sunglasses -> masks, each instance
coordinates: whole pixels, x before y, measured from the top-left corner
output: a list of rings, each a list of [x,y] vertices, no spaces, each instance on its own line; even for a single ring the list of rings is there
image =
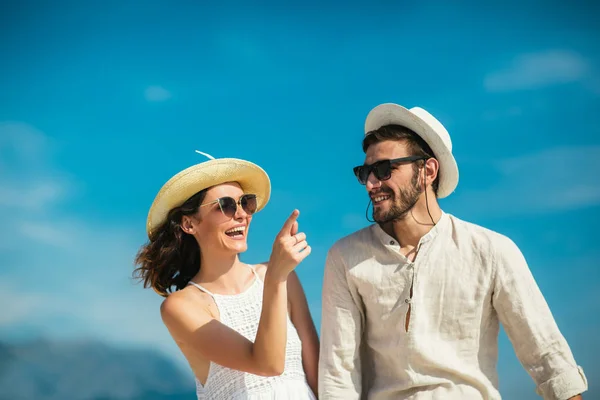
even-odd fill
[[[366,184],[371,173],[380,181],[384,181],[390,179],[392,171],[393,164],[412,162],[420,160],[426,160],[427,158],[423,156],[409,156],[388,160],[381,160],[369,165],[358,166],[353,168],[354,174],[362,185]]]
[[[257,199],[256,195],[252,194],[245,194],[240,197],[241,198],[237,201],[231,197],[225,197],[219,198],[213,201],[201,205],[198,207],[203,207],[209,205],[217,203],[222,213],[228,218],[233,218],[237,211],[238,203],[249,216],[255,213],[257,209]]]

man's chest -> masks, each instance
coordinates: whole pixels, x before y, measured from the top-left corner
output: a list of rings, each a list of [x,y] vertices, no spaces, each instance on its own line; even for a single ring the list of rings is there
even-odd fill
[[[492,314],[493,274],[492,261],[481,256],[462,255],[457,251],[449,251],[443,252],[433,252],[418,254],[413,263],[400,256],[381,257],[367,260],[352,269],[349,278],[361,297],[366,317],[367,327],[376,327],[371,331],[409,331],[413,329],[439,333],[444,337],[469,337],[476,334],[475,330]]]

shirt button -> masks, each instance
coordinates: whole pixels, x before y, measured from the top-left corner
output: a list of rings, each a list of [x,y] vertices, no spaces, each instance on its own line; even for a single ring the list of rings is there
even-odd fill
[[[407,298],[406,300],[405,298],[405,303],[410,304],[411,303],[411,299]]]
[[[391,244],[389,245],[394,245],[395,244],[395,240],[394,242],[393,240],[389,242]]]

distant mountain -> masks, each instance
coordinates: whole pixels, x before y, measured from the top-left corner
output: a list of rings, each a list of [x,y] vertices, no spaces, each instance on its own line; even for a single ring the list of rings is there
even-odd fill
[[[34,342],[14,344],[0,342],[0,400],[195,400],[195,388],[193,379],[170,360],[154,350],[123,349],[92,341],[64,341],[60,342],[39,340]]]

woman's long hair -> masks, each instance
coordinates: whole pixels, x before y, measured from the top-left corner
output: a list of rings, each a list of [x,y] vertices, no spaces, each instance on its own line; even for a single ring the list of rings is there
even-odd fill
[[[161,296],[166,297],[173,292],[173,286],[178,290],[184,288],[193,277],[200,271],[200,249],[196,240],[193,236],[186,233],[181,229],[181,223],[184,215],[191,215],[196,213],[200,204],[206,196],[207,188],[190,197],[182,206],[172,209],[169,213],[166,221],[156,231],[152,232],[149,241],[141,247],[135,258],[135,265],[139,266],[134,269],[133,276],[143,282],[144,288],[151,287]]]

